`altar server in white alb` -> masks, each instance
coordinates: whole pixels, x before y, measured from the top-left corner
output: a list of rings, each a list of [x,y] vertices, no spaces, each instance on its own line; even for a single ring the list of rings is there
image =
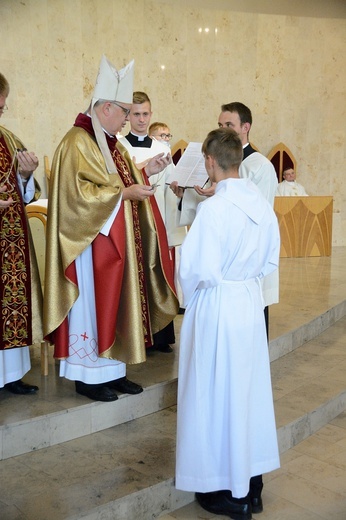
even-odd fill
[[[228,128],[219,128],[209,133],[202,147],[207,171],[211,182],[216,183],[215,194],[199,204],[194,221],[181,248],[179,275],[186,308],[181,331],[178,385],[178,414],[176,468],[176,489],[196,492],[196,497],[201,506],[213,514],[227,515],[235,519],[250,519],[252,512],[259,512],[263,509],[260,489],[252,488],[252,477],[274,470],[280,466],[271,383],[270,368],[260,279],[278,268],[280,243],[278,223],[273,210],[252,181],[239,178],[238,168],[242,160],[242,143],[236,132]]]

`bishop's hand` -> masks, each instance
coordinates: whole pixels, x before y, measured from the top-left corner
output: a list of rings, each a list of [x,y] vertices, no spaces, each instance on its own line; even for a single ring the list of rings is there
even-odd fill
[[[155,156],[151,159],[150,159],[145,167],[145,172],[149,178],[152,175],[160,173],[163,170],[170,164],[172,163],[172,159],[170,154],[165,155],[164,152]]]
[[[138,184],[134,184],[130,186],[123,189],[123,200],[142,201],[149,197],[154,195],[156,190],[154,189],[150,186]]]

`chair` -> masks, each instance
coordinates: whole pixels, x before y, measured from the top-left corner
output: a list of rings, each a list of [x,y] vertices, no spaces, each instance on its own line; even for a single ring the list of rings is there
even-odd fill
[[[173,162],[176,165],[187,147],[188,143],[185,140],[181,139],[172,147],[171,154]]]
[[[279,182],[282,182],[282,173],[284,169],[288,168],[292,168],[296,171],[296,160],[294,156],[287,146],[281,142],[275,146],[269,153],[267,157],[272,163],[276,171]]]
[[[50,182],[51,170],[49,164],[49,159],[47,155],[45,155],[44,158],[44,171],[46,178],[47,190],[47,194],[49,197],[49,186]]]
[[[26,206],[26,211],[28,218],[33,239],[40,277],[42,287],[44,287],[45,252],[45,238],[46,232],[47,210],[47,199],[39,199],[39,200]],[[45,341],[41,341],[41,371],[42,375],[47,376],[48,374],[48,352],[49,342]]]

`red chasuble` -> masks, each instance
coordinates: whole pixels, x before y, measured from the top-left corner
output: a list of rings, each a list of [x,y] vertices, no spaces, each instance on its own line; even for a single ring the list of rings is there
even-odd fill
[[[1,328],[0,351],[9,348],[27,346],[32,344],[32,309],[31,288],[30,255],[28,239],[28,224],[24,205],[17,182],[16,174],[17,160],[13,161],[12,153],[15,153],[15,148],[10,151],[3,135],[0,131],[0,184],[7,185],[7,192],[0,195],[3,199],[7,199],[10,194],[14,202],[11,206],[0,210],[0,244],[1,266],[0,289],[1,305],[1,319],[0,324]]]

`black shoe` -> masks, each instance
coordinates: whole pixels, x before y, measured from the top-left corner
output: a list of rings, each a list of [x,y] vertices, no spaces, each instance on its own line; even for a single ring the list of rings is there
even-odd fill
[[[34,385],[30,385],[25,383],[21,380],[18,380],[13,382],[5,384],[4,387],[11,393],[19,395],[32,394],[38,391],[38,387]]]
[[[146,348],[146,352],[149,353],[159,351],[165,353],[171,353],[173,352],[173,348],[168,344],[160,344],[156,345],[153,345],[149,347]]]
[[[237,499],[233,498],[231,492],[226,490],[224,491],[219,491],[207,493],[196,493],[196,498],[201,507],[209,512],[215,514],[228,516],[235,520],[251,520],[252,516],[251,511],[251,505],[249,497],[245,497],[241,499]]]
[[[132,382],[125,377],[124,377],[105,383],[109,389],[116,390],[119,392],[123,393],[132,394],[138,394],[142,392],[143,392],[143,388],[139,385],[133,382]]]
[[[161,352],[166,353],[171,353],[173,352],[173,348],[168,344],[160,344],[156,346],[156,349]]]
[[[254,514],[258,514],[262,512],[263,512],[263,505],[262,498],[260,497],[251,497],[251,501],[252,511]]]
[[[86,384],[79,381],[75,381],[76,392],[82,395],[87,397],[92,400],[96,401],[109,402],[114,401],[118,399],[116,392],[110,388],[101,384]]]
[[[262,500],[261,495],[263,488],[263,480],[262,475],[258,475],[250,478],[250,486],[249,484],[250,489],[249,493],[252,507],[252,512],[256,514],[263,512],[263,504]]]

